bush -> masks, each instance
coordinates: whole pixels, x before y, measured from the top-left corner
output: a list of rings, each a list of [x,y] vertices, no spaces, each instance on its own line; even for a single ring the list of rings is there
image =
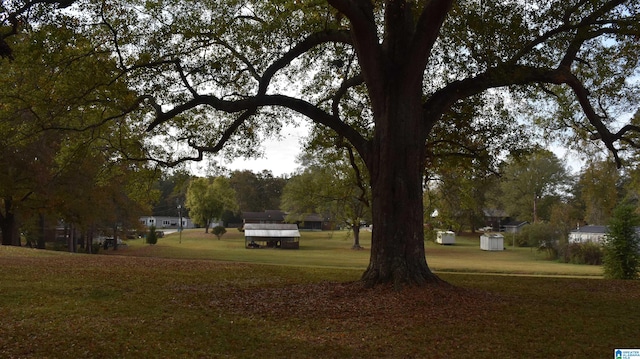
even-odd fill
[[[521,232],[516,237],[516,245],[520,247],[526,246],[539,248],[537,250],[546,252],[549,259],[554,259],[558,258],[558,245],[561,236],[559,231],[552,225],[548,223],[535,223],[526,225]]]
[[[217,226],[212,229],[212,233],[220,240],[223,234],[224,235],[226,232],[226,228],[223,226]]]
[[[157,235],[155,226],[150,226],[146,238],[146,242],[149,244],[153,245],[157,243],[158,237]]]
[[[640,222],[640,218],[635,212],[635,207],[628,204],[622,204],[616,208],[609,224],[609,231],[606,237],[604,249],[604,274],[606,278],[617,279],[637,279],[640,268],[640,240],[635,228]]]
[[[585,243],[569,243],[562,246],[558,249],[558,256],[559,260],[565,263],[579,264],[598,265],[603,264],[603,253],[602,246],[596,243],[587,242]]]
[[[92,242],[92,254],[98,254],[101,248],[101,244],[99,243],[94,242],[93,244]]]
[[[514,234],[509,234],[505,236],[505,246],[509,245],[510,246],[515,244],[516,247],[526,247],[530,246],[529,241],[529,233],[528,233],[525,228],[522,232]]]
[[[430,226],[425,226],[423,230],[424,235],[424,239],[429,241],[436,242],[437,236],[437,231]]]

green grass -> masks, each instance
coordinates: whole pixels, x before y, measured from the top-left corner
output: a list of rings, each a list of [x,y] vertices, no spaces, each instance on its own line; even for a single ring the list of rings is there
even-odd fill
[[[127,241],[128,248],[114,252],[109,249],[108,254],[173,258],[203,259],[251,263],[357,269],[364,271],[368,264],[371,232],[362,232],[361,237],[361,244],[366,250],[356,251],[351,249],[353,239],[345,232],[301,232],[300,250],[260,249],[245,249],[243,233],[231,228],[219,241],[212,234],[205,234],[202,229],[184,231],[181,239],[177,232],[161,238],[156,246],[149,246],[141,239]],[[531,248],[516,248],[507,245],[507,250],[498,253],[479,250],[479,236],[457,236],[455,245],[439,245],[432,242],[425,242],[428,264],[434,270],[440,272],[461,272],[540,275],[591,276],[602,276],[601,266],[576,265],[547,260],[544,253],[540,253]]]
[[[509,249],[503,252],[482,252],[473,238],[460,238],[455,246],[426,245],[429,261],[452,286],[409,289],[397,293],[381,287],[369,291],[349,283],[357,280],[368,262],[368,251],[352,251],[344,234],[304,233],[300,250],[245,250],[240,235],[228,233],[219,241],[195,231],[183,233],[182,244],[176,235],[160,239],[158,245],[150,246],[137,239],[129,242],[128,247],[102,255],[75,254],[0,246],[0,358],[447,358],[610,358],[614,348],[640,347],[640,281],[618,281],[598,279],[599,267],[560,264],[544,260],[542,256],[527,249]],[[512,270],[517,273],[549,274],[575,277],[510,276]]]

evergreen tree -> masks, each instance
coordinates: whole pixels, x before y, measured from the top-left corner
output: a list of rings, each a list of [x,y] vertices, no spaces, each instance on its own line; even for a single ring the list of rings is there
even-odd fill
[[[640,218],[635,212],[635,206],[625,203],[618,206],[615,210],[609,224],[609,231],[604,248],[605,252],[604,257],[604,274],[606,278],[615,279],[637,279],[640,267],[640,238],[635,228],[640,222]]]
[[[156,228],[155,226],[151,226],[150,228],[149,226],[149,231],[146,238],[146,242],[149,244],[153,245],[157,243],[157,239],[158,239],[156,232]]]

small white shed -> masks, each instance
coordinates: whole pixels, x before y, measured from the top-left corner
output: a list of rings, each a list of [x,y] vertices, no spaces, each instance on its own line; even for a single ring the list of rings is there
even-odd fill
[[[436,243],[443,244],[443,245],[450,244],[454,244],[455,242],[455,233],[451,231],[438,231],[436,237]]]
[[[480,238],[480,247],[482,250],[493,251],[500,251],[504,250],[504,236],[499,233],[484,233]]]

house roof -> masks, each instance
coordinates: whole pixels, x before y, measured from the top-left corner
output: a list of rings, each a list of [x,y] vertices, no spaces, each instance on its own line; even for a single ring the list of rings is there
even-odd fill
[[[507,227],[520,227],[525,225],[529,223],[526,221],[521,221],[513,220],[511,221],[505,222],[501,224],[502,226]]]
[[[608,232],[608,230],[607,226],[591,225],[586,226],[580,227],[571,231],[571,233],[590,233],[603,234]]]
[[[266,237],[281,238],[300,237],[300,233],[296,224],[245,224],[244,229],[245,237]]]

